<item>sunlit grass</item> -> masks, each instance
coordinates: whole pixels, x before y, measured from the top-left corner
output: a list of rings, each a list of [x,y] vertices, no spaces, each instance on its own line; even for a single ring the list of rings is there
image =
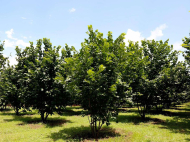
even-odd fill
[[[21,142],[35,142],[68,141],[94,141],[91,135],[89,126],[88,117],[81,117],[82,108],[76,106],[74,107],[67,107],[67,111],[60,115],[56,114],[51,116],[49,116],[47,124],[43,124],[37,111],[30,112],[28,113],[24,113],[20,116],[16,116],[13,110],[9,110],[0,112],[0,141]],[[111,124],[108,128],[105,124],[101,131],[99,141],[101,141],[142,142],[178,142],[176,141],[185,142],[190,141],[190,103],[186,103],[175,108],[164,110],[163,114],[148,114],[146,120],[142,121],[138,114],[136,107],[131,109],[125,108],[126,111],[120,112],[118,118],[119,122],[117,123],[113,120],[111,120]]]

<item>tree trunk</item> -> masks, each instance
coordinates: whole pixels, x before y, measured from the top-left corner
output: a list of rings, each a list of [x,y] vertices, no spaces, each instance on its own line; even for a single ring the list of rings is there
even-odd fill
[[[101,120],[99,120],[92,118],[91,119],[91,124],[90,122],[91,130],[92,134],[96,141],[98,141],[99,135],[100,130],[103,124],[102,122],[101,124]],[[98,125],[98,120],[99,122],[99,123]]]
[[[141,116],[142,119],[145,120],[145,110],[143,110],[143,112]]]
[[[49,115],[47,112],[41,111],[41,118],[43,123],[46,123],[48,115]],[[46,112],[46,117],[45,115]]]
[[[96,125],[96,122],[94,121],[91,127],[91,129],[93,136],[95,139],[96,141],[98,138],[98,136],[99,132]]]
[[[146,110],[146,106],[144,105],[145,106],[140,106],[138,103],[137,101],[137,103],[138,111],[140,115],[143,120],[145,119]],[[143,107],[145,108],[142,108]]]
[[[16,109],[16,115],[19,115],[19,110],[17,106]]]
[[[41,119],[43,123],[45,123],[44,116],[44,112],[42,110],[41,115]]]

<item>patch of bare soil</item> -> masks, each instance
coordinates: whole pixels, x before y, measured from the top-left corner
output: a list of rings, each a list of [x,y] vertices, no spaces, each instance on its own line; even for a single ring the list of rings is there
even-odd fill
[[[181,133],[185,133],[188,132],[184,129],[180,129],[179,132]]]
[[[157,119],[159,118],[153,118],[155,119],[151,119],[153,120],[152,124],[160,124],[165,123],[165,120]]]
[[[28,124],[28,126],[32,129],[37,129],[43,127],[43,125],[37,124]]]
[[[43,125],[37,124],[28,124],[26,125],[28,126],[32,129],[37,129],[43,127]],[[17,124],[20,126],[25,126],[26,124],[22,123]]]
[[[118,135],[123,137],[123,141],[126,142],[131,142],[130,139],[132,137],[133,133],[132,132],[128,132],[126,135],[126,132],[124,130],[120,129],[116,129],[115,132],[115,133],[120,134]],[[101,139],[101,140],[105,140],[111,137],[109,137],[105,138]]]
[[[130,138],[132,137],[133,133],[132,132],[128,132],[127,135],[125,135],[124,141],[127,142],[131,142]]]

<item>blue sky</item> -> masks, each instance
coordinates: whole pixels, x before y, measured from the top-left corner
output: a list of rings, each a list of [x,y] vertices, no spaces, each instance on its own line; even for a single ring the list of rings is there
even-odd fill
[[[173,44],[175,50],[184,50],[180,46],[182,42],[182,38],[189,36],[190,28],[190,0],[161,0],[157,1],[149,0],[97,0],[90,1],[84,0],[56,0],[52,1],[48,0],[9,0],[7,1],[1,1],[0,18],[1,19],[0,26],[0,40],[5,42],[4,56],[8,56],[12,53],[12,57],[10,58],[11,64],[15,64],[15,45],[23,48],[29,45],[29,41],[33,41],[35,44],[37,39],[41,39],[45,37],[50,39],[53,45],[56,46],[60,45],[64,47],[65,43],[74,46],[78,51],[81,47],[81,42],[88,37],[86,33],[88,25],[92,25],[94,30],[97,29],[104,34],[105,38],[108,31],[112,31],[114,39],[118,37],[122,33],[126,33],[126,43],[128,40],[139,41],[144,38],[148,39],[163,40],[169,39],[169,44]],[[182,55],[178,59],[183,60]]]

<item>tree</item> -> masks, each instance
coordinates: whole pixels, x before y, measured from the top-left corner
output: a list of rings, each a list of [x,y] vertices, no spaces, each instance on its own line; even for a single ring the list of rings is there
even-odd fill
[[[3,46],[4,46],[4,42],[1,44],[0,45],[0,107],[5,108],[6,108],[7,102],[4,98],[5,97],[4,94],[4,89],[3,85],[4,87],[3,80],[3,74],[2,76],[4,69],[4,67],[6,66],[4,66],[6,62],[7,58],[6,59],[3,55],[3,53],[1,53],[4,49]]]
[[[177,63],[177,57],[179,53],[180,52],[175,51],[172,51],[173,47],[168,45],[168,40],[164,42],[151,40],[152,41],[146,40],[148,41],[145,40],[141,41],[143,50],[143,53],[144,57],[148,57],[148,62],[150,63],[146,65],[144,69],[145,75],[135,80],[133,84],[131,84],[134,91],[133,100],[137,105],[139,112],[140,116],[144,119],[145,119],[145,115],[153,106],[157,107],[159,98],[158,96],[160,95],[158,90],[161,89],[156,86],[156,82],[157,82],[163,69],[168,68],[174,68]]]
[[[5,58],[1,52],[5,49],[3,48],[4,44],[4,41],[1,45],[0,43],[0,69],[3,67],[7,58]],[[1,42],[1,41],[0,40],[0,42]]]
[[[58,113],[60,113],[65,109],[66,105],[73,105],[75,101],[75,99],[73,95],[72,97],[70,93],[69,92],[68,83],[73,81],[70,79],[72,78],[68,78],[68,71],[69,71],[65,66],[65,59],[70,58],[72,58],[72,53],[73,51],[76,52],[75,48],[72,45],[71,49],[66,43],[65,48],[62,48],[61,52],[61,56],[60,61],[58,66],[59,70],[60,71],[56,73],[55,84],[54,83],[55,90],[54,90],[56,94],[61,94],[56,96],[57,97],[56,99],[59,104]]]
[[[2,74],[2,79],[3,85],[1,86],[3,91],[3,97],[2,95],[3,100],[7,101],[8,102],[13,106],[17,116],[18,114],[19,116],[19,111],[23,106],[24,105],[23,98],[23,92],[24,86],[19,82],[21,75],[20,73],[16,71],[16,69],[12,66],[7,65],[9,66],[5,69],[4,70]]]
[[[184,54],[182,55],[184,56],[186,61],[187,61],[188,64],[190,64],[190,38],[185,37],[185,38],[181,40],[183,41],[182,48],[183,46],[186,50]]]
[[[189,75],[190,61],[190,38],[184,37],[186,38],[182,39],[183,42],[182,47],[186,49],[186,50],[183,54],[184,57],[186,62],[187,62],[188,73],[188,77]],[[187,89],[188,91],[189,92],[189,88]],[[190,82],[189,80],[188,85]],[[189,97],[189,93],[188,94]]]
[[[157,93],[161,95],[159,95],[159,102],[157,102],[157,105],[161,104],[160,108],[162,109],[165,108],[169,108],[171,105],[180,104],[188,99],[188,94],[187,90],[189,85],[189,80],[188,69],[185,63],[181,62],[178,62],[175,67],[171,68],[166,68],[162,71],[161,75],[156,83],[157,88],[158,86]]]
[[[72,94],[76,94],[80,100],[81,105],[90,117],[89,121],[92,133],[96,139],[102,126],[105,122],[108,126],[110,124],[109,119],[118,115],[117,108],[121,106],[121,101],[125,99],[127,94],[129,94],[130,90],[128,83],[123,81],[122,70],[126,67],[125,63],[127,63],[125,57],[127,56],[126,51],[127,50],[125,46],[124,39],[125,34],[122,34],[114,41],[112,37],[112,33],[108,31],[108,35],[107,39],[102,37],[104,35],[97,30],[94,32],[91,25],[88,28],[88,32],[89,38],[84,41],[81,45],[82,47],[79,53],[69,58],[65,59],[66,63],[65,67],[67,67],[70,71],[68,78],[72,78],[72,82],[69,83],[70,93]]]
[[[34,109],[38,109],[39,113],[41,116],[42,121],[45,123],[49,115],[51,115],[56,111],[60,111],[60,108],[64,107],[68,104],[67,103],[68,98],[65,97],[69,94],[64,95],[63,89],[61,89],[60,84],[55,81],[56,75],[60,70],[60,61],[59,50],[61,46],[56,47],[52,47],[52,44],[51,44],[49,39],[44,38],[43,41],[40,38],[37,42],[36,48],[34,48],[32,41],[28,53],[28,58],[32,59],[27,61],[29,62],[27,66],[28,72],[28,90],[28,99],[30,100],[30,104]],[[42,41],[44,45],[44,49],[43,51],[41,47],[42,45]]]
[[[9,62],[6,69],[5,68],[2,74],[3,75],[2,78],[3,83],[2,87],[4,92],[3,99],[4,100],[5,100],[11,104],[11,106],[13,106],[17,116],[18,114],[19,116],[19,110],[24,109],[30,110],[29,107],[30,107],[29,103],[31,100],[30,101],[28,97],[30,93],[30,92],[28,88],[28,77],[27,72],[28,74],[28,70],[27,66],[29,65],[28,62],[31,61],[29,55],[28,57],[28,52],[30,48],[31,47],[26,47],[24,51],[21,51],[21,49],[17,47],[15,48],[17,57],[16,59],[18,63],[15,65],[10,67]]]

